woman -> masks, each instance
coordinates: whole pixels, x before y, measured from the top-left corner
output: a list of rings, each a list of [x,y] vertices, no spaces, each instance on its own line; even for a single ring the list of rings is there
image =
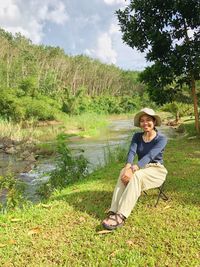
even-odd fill
[[[148,108],[144,108],[134,116],[134,125],[140,127],[143,131],[134,134],[131,143],[127,159],[127,163],[120,173],[118,181],[114,191],[111,206],[107,217],[102,224],[107,230],[113,230],[123,225],[125,220],[130,214],[136,203],[142,191],[147,189],[154,188],[161,186],[165,179],[167,174],[167,171],[163,164],[163,152],[167,142],[167,138],[156,130],[155,126],[161,126],[161,118],[155,114],[154,110]],[[138,159],[137,164],[133,164],[133,159],[137,153]]]

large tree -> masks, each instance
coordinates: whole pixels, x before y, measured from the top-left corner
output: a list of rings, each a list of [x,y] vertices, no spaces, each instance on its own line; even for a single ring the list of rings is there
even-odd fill
[[[169,92],[170,87],[174,84],[181,86],[186,83],[191,90],[194,106],[195,122],[195,126],[198,133],[200,132],[196,88],[196,81],[200,79],[200,0],[131,0],[125,9],[116,11],[121,28],[123,41],[133,48],[137,48],[140,52],[146,52],[146,59],[153,63],[146,71],[143,76],[144,80],[152,80],[151,87],[155,86],[155,90],[164,90],[167,86],[167,92]],[[159,91],[160,97],[162,97],[162,91]]]

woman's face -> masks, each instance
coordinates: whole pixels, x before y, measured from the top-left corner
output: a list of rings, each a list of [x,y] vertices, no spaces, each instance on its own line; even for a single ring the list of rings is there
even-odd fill
[[[140,118],[140,127],[145,131],[143,132],[148,132],[153,130],[155,125],[155,123],[154,118],[148,115],[142,115]]]

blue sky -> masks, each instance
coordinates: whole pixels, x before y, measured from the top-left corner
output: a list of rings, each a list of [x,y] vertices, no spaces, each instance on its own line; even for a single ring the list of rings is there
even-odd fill
[[[0,0],[0,26],[6,30],[13,33],[20,32],[27,37],[35,44],[42,44],[62,47],[68,55],[73,55],[84,54],[108,64],[114,64],[120,68],[134,70],[143,70],[147,65],[144,54],[132,49],[123,43],[121,39],[121,34],[115,12],[118,8],[124,8],[128,1],[124,0],[36,0]]]

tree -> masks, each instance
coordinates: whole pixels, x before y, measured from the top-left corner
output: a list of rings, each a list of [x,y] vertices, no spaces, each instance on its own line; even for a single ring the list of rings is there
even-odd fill
[[[155,86],[158,92],[158,88],[163,91],[168,85],[168,90],[171,85],[176,84],[180,89],[182,85],[187,84],[191,90],[194,105],[195,125],[196,131],[200,133],[196,86],[196,81],[200,79],[200,1],[198,0],[139,0],[131,0],[129,5],[123,10],[116,11],[123,36],[122,35],[123,41],[133,48],[137,48],[141,52],[146,52],[146,59],[149,61],[154,63],[146,72],[143,77],[146,82],[152,79],[154,82],[151,89]]]

